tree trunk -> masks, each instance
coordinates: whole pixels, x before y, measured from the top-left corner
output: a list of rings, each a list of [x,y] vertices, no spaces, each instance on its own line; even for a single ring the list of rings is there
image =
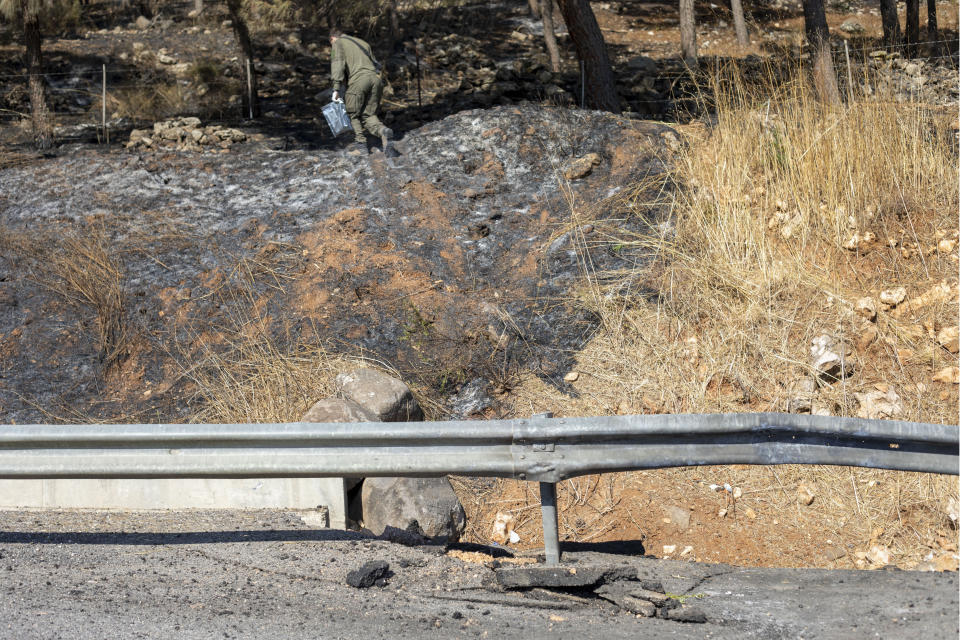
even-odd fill
[[[679,15],[681,46],[681,57],[688,66],[693,67],[697,66],[697,57],[696,28],[694,6],[693,0],[679,0]]]
[[[532,18],[537,19],[541,18],[542,14],[542,10],[540,6],[539,0],[528,0],[529,7],[530,13]]]
[[[936,0],[927,0],[927,38],[931,45],[930,55],[939,55],[940,49],[938,30],[937,12],[936,5]]]
[[[908,55],[912,57],[916,55],[917,51],[917,45],[919,41],[919,0],[906,0],[906,33],[907,51]]]
[[[31,106],[33,132],[37,146],[42,149],[49,149],[53,143],[53,132],[46,92],[45,82],[43,77],[41,44],[42,40],[40,29],[39,15],[27,10],[27,0],[21,0],[26,56],[26,64],[28,72],[28,84]]]
[[[586,82],[587,104],[594,108],[620,114],[619,98],[616,92],[614,78],[608,53],[596,18],[587,0],[559,0],[558,2],[579,59],[584,63]]]
[[[388,14],[391,39],[394,43],[401,39],[401,34],[396,0],[388,0]]]
[[[883,31],[883,41],[885,46],[890,47],[897,46],[901,41],[901,34],[897,8],[897,0],[880,0],[880,8]]]
[[[545,44],[551,60],[551,70],[555,73],[560,72],[560,54],[556,39],[553,18],[553,6],[554,0],[539,0],[540,6],[540,14],[542,19],[544,31]]]
[[[242,17],[240,12],[241,0],[227,0],[227,5],[231,18],[231,22],[241,50],[241,77],[248,80],[244,82],[243,100],[244,116],[252,114],[254,118],[261,116],[258,95],[258,84],[254,61],[254,51],[249,31],[245,21]],[[247,73],[249,67],[249,79]]]
[[[840,104],[840,94],[833,63],[829,41],[829,32],[826,20],[823,0],[803,0],[806,36],[810,47],[811,58],[813,62],[813,77],[816,90],[821,101],[833,104]]]
[[[741,47],[749,47],[750,41],[745,21],[742,0],[730,0],[733,19],[737,41]]]

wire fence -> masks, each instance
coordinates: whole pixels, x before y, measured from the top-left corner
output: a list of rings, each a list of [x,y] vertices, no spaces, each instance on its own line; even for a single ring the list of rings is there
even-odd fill
[[[203,59],[184,60],[190,68],[177,74],[161,66],[142,72],[136,66],[105,63],[98,66],[85,65],[75,70],[37,73],[0,73],[0,81],[9,86],[26,85],[31,77],[42,77],[55,100],[48,111],[53,117],[105,128],[118,118],[141,122],[176,116],[178,112],[218,112],[220,116],[242,120],[250,117],[251,79],[238,59],[227,63],[230,75],[205,79],[197,68]],[[846,94],[866,86],[869,94],[878,90],[920,96],[926,89],[905,74],[879,79],[878,72],[899,58],[906,64],[906,54],[920,47],[938,55],[921,55],[917,60],[937,67],[948,59],[956,69],[958,61],[957,54],[943,52],[957,45],[956,39],[941,39],[914,44],[902,43],[841,48],[834,43],[831,54],[840,84]],[[628,92],[623,96],[628,103],[648,112],[669,110],[699,94],[712,58],[722,65],[725,60],[706,53],[700,70],[687,68],[676,62],[661,63],[661,70],[652,74],[653,82],[642,91]],[[430,100],[449,101],[458,95],[459,78],[452,66],[424,66],[437,87],[426,93]],[[760,63],[787,68],[801,66],[807,56],[794,52]],[[569,75],[560,84],[568,84],[567,102],[579,103],[581,77],[571,81]],[[260,93],[262,98],[282,109],[286,96],[275,90]],[[0,119],[27,118],[30,114],[16,109],[0,107]],[[543,86],[528,92],[526,99],[551,102]],[[410,78],[394,78],[397,87],[402,87]],[[401,109],[415,107],[393,100],[394,106]],[[270,75],[262,66],[257,75]],[[315,84],[307,91],[320,90]],[[325,66],[318,62],[318,72]],[[735,65],[743,61],[730,59]]]

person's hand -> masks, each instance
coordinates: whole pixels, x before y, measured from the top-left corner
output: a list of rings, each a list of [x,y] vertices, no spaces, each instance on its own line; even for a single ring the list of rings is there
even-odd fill
[[[335,102],[340,102],[342,101],[337,90],[334,90],[332,94],[332,101]]]

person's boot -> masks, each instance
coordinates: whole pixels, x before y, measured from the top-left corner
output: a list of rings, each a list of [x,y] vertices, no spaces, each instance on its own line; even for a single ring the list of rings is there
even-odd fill
[[[393,148],[392,142],[394,138],[394,134],[391,128],[384,126],[381,131],[381,135],[382,147],[384,155],[388,157],[396,157],[400,154]]]

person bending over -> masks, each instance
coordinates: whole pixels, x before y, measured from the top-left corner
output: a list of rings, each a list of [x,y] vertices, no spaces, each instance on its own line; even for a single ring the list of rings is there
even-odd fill
[[[379,64],[373,56],[370,45],[361,39],[346,35],[338,29],[332,29],[329,35],[331,46],[331,75],[333,83],[333,101],[343,99],[345,109],[351,120],[356,141],[349,146],[347,152],[352,155],[362,155],[367,153],[366,137],[365,132],[380,138],[384,154],[392,157],[398,155],[392,146],[393,131],[379,120],[377,114],[380,108],[383,86],[379,71]]]

